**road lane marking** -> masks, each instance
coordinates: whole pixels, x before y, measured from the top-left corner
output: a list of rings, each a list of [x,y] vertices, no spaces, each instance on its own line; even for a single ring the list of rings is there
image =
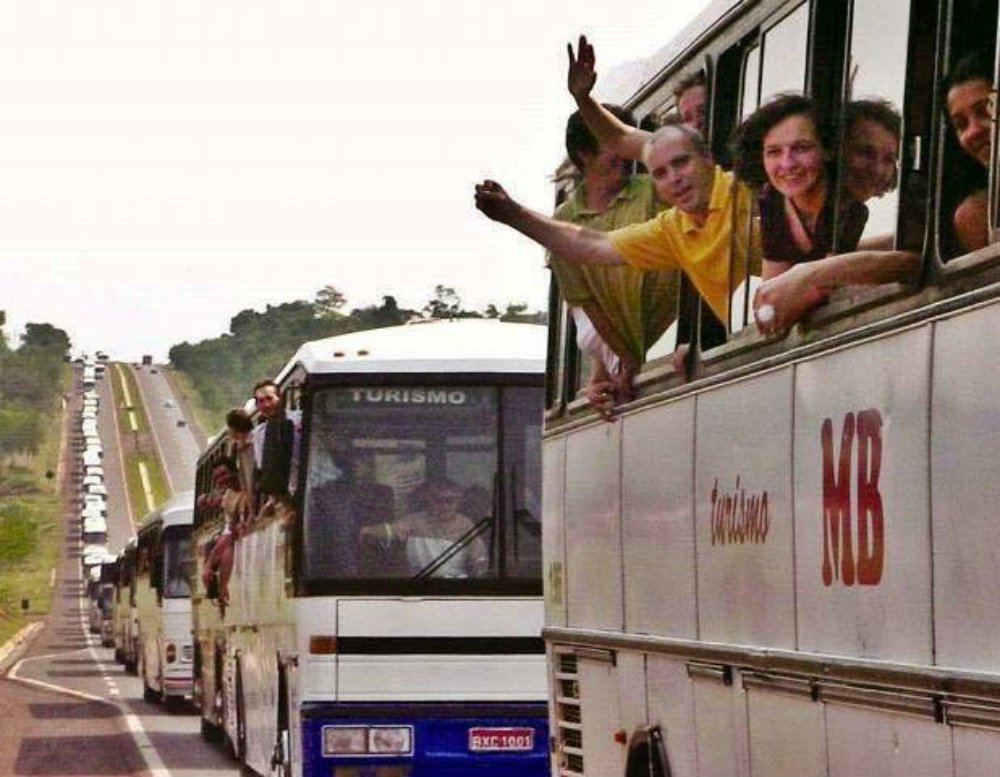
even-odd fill
[[[145,462],[138,462],[138,467],[141,481],[147,505],[147,512],[152,512],[155,508],[155,503],[151,488],[151,484],[149,478],[148,469]]]
[[[175,485],[172,479],[165,455],[163,446],[162,446],[153,421],[152,412],[148,403],[140,382],[137,376],[136,381],[137,389],[145,410],[146,416],[156,449],[156,454],[161,466],[160,467],[166,481],[169,493],[172,496],[176,491]]]

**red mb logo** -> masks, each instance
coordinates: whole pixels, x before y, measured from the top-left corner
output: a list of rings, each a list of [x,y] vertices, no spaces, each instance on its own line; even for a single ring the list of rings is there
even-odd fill
[[[838,457],[834,449],[834,429],[832,419],[825,419],[820,430],[823,456],[823,547],[822,578],[825,586],[830,586],[838,578],[846,585],[878,585],[882,577],[885,551],[883,503],[878,488],[882,448],[882,417],[877,409],[869,409],[848,414],[844,418]],[[851,466],[855,444],[857,448],[856,489],[856,529],[852,514]]]

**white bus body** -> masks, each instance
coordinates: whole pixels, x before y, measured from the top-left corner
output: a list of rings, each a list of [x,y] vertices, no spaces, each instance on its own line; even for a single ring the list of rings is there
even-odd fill
[[[280,507],[271,517],[259,517],[237,539],[227,608],[209,611],[197,628],[202,675],[221,665],[222,677],[205,677],[202,713],[209,726],[221,725],[239,757],[257,772],[303,775],[394,774],[423,775],[540,775],[548,772],[539,538],[541,382],[546,333],[542,327],[485,321],[455,321],[373,330],[305,344],[279,377],[285,398],[304,415],[295,517]],[[479,519],[467,541],[448,541],[455,555],[403,569],[420,537],[394,547],[388,539],[369,544],[360,528],[365,521],[385,533],[426,484],[443,477],[462,487],[462,508]],[[220,438],[199,462],[198,495],[211,489],[210,472],[225,453],[226,440]],[[209,511],[197,519],[196,544],[221,526]],[[469,546],[487,549],[480,567],[463,555]],[[195,612],[207,612],[199,582]],[[224,649],[224,661],[209,652]]]
[[[137,565],[135,602],[136,616],[136,658],[139,676],[143,683],[144,697],[148,700],[182,698],[192,694],[193,633],[191,610],[190,545],[193,505],[193,492],[185,492],[176,495],[143,519],[137,532]]]

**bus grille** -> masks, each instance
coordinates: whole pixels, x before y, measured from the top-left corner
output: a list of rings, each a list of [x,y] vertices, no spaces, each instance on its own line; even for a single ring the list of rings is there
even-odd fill
[[[556,760],[558,777],[583,777],[584,770],[577,656],[569,649],[556,647],[555,652],[556,657],[554,682],[553,686],[556,690],[555,708],[556,712],[557,746]]]

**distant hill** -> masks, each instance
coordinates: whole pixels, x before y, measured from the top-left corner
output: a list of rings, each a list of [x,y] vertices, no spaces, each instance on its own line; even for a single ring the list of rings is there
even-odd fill
[[[189,398],[207,433],[221,427],[225,412],[249,399],[252,384],[263,378],[274,376],[304,342],[361,330],[399,325],[416,318],[491,318],[529,323],[545,323],[545,313],[527,311],[526,305],[508,304],[502,308],[490,304],[483,312],[465,310],[453,289],[440,285],[434,288],[434,294],[421,311],[400,308],[392,296],[384,296],[381,305],[357,308],[345,314],[346,300],[332,285],[320,290],[313,302],[297,301],[267,306],[263,312],[248,309],[240,312],[231,319],[228,333],[192,344],[186,342],[173,346],[169,352],[170,364],[180,375],[179,387],[194,394]]]

